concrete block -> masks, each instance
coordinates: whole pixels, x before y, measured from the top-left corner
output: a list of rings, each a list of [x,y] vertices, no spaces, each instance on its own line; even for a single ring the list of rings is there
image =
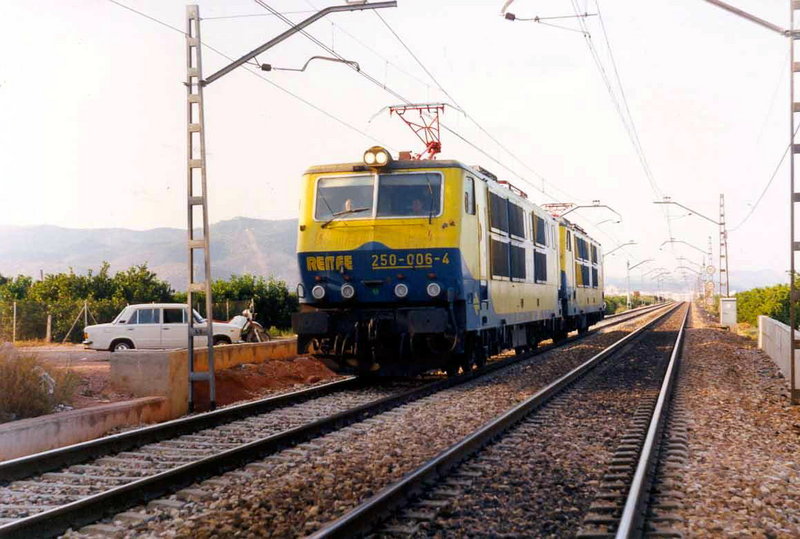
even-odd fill
[[[759,330],[758,339],[758,347],[766,353],[776,364],[787,381],[791,381],[791,365],[790,361],[791,349],[790,330],[789,326],[766,316],[760,315],[758,318],[758,326]],[[795,352],[794,360],[796,373],[800,373],[800,353]],[[794,391],[800,391],[800,374],[795,381]],[[795,339],[800,339],[800,332],[795,331]]]
[[[175,350],[134,350],[111,353],[111,384],[120,391],[132,393],[137,396],[163,396],[168,400],[171,418],[181,417],[188,412],[188,353],[184,348]],[[290,338],[261,343],[222,345],[214,347],[215,372],[245,364],[255,364],[275,360],[291,359],[296,357],[296,338]],[[208,368],[207,349],[203,347],[195,350],[195,370],[204,372]]]
[[[137,399],[52,414],[0,424],[0,460],[7,460],[77,443],[97,438],[118,427],[165,421],[171,417],[167,400],[162,397],[150,397]]]

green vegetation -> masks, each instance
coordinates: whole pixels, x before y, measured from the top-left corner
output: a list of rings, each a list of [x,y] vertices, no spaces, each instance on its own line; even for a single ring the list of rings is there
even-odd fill
[[[605,295],[606,311],[607,314],[615,314],[627,310],[626,303],[626,295]],[[634,292],[631,297],[632,308],[636,308],[645,305],[649,305],[655,303],[656,299],[655,296],[642,296]]]
[[[42,281],[34,281],[31,277],[21,275],[14,278],[0,277],[0,339],[11,339],[12,305],[17,303],[17,325],[16,336],[18,340],[44,339],[48,313],[52,316],[52,339],[60,342],[66,335],[71,342],[81,342],[83,321],[79,319],[71,333],[70,328],[86,302],[90,311],[89,324],[109,322],[128,304],[159,302],[185,303],[187,294],[174,292],[168,283],[162,280],[143,263],[111,275],[109,263],[104,263],[96,274],[91,269],[83,276],[71,270],[67,273],[47,274]],[[252,300],[256,318],[264,327],[276,326],[283,329],[289,326],[291,314],[297,310],[298,302],[295,294],[290,294],[284,282],[251,275],[242,275],[212,282],[215,319],[227,319],[249,307]],[[193,302],[200,313],[205,316],[205,303],[201,295],[196,295]]]
[[[764,315],[789,325],[789,284],[782,284],[769,287],[757,288],[736,294],[737,302],[737,321],[757,325],[759,315]]]
[[[19,356],[13,348],[7,345],[0,348],[0,422],[52,413],[58,404],[70,404],[80,382],[78,375],[68,370],[50,368],[33,356]]]

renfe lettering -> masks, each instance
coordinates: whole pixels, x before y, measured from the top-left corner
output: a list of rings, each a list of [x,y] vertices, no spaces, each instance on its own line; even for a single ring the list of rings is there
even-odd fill
[[[306,269],[309,271],[339,271],[340,269],[351,270],[353,269],[353,262],[352,255],[313,255],[306,257]]]

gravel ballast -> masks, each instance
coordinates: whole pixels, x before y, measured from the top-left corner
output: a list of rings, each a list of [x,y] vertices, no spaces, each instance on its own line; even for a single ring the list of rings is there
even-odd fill
[[[751,536],[760,537],[800,537],[800,407],[789,405],[789,385],[768,356],[756,348],[754,341],[711,326],[696,306],[693,311],[692,328],[688,330],[677,391],[688,426],[688,459],[683,475],[683,507],[677,512],[684,520],[673,525],[688,537]]]
[[[242,536],[296,536],[310,532],[338,516],[471,432],[481,425],[532,394],[570,368],[574,367],[654,316],[650,314],[634,322],[625,323],[479,379],[417,401],[252,464],[243,469],[196,485],[194,489],[203,492],[195,499],[133,510],[138,519],[115,520],[129,536],[149,534],[206,537],[238,534]],[[182,498],[174,495],[169,501]]]

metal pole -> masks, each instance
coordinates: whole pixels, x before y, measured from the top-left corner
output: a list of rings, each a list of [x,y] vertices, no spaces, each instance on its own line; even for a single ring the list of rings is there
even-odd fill
[[[16,332],[17,310],[17,303],[15,300],[13,303],[13,307],[12,330],[12,344],[16,342]]]
[[[208,77],[202,81],[202,85],[207,85],[211,83],[269,49],[323,17],[333,12],[351,11],[396,7],[397,2],[393,0],[384,2],[357,4],[349,4],[329,7],[322,10],[295,25],[266,43],[246,54],[237,60]]]
[[[790,52],[789,56],[790,100],[790,159],[789,163],[790,171],[790,221],[789,225],[790,239],[790,344],[790,395],[792,404],[800,404],[800,392],[796,388],[797,379],[796,368],[796,352],[798,348],[798,342],[795,336],[795,330],[797,323],[797,292],[795,278],[795,255],[796,251],[795,238],[795,202],[799,200],[795,192],[795,156],[797,149],[795,142],[795,112],[799,111],[795,102],[795,77],[794,66],[795,50],[794,39],[790,37],[789,42]],[[795,2],[790,0],[790,31],[795,31]]]
[[[626,296],[626,305],[628,309],[631,309],[630,286],[630,262],[628,259],[626,262],[627,283]]]
[[[45,339],[48,344],[52,341],[52,315],[48,313],[47,317],[46,328],[46,335]]]
[[[85,328],[89,325],[88,322],[88,300],[85,300],[84,305],[84,328]]]

